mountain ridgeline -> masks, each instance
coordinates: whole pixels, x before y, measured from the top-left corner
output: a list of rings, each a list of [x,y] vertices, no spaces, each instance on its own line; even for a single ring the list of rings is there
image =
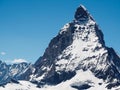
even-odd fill
[[[104,40],[103,34],[102,32],[93,18],[83,5],[79,6],[76,11],[74,16],[74,20],[69,23],[65,24],[63,28],[59,31],[58,35],[51,40],[48,47],[46,49],[44,54],[36,61],[34,65],[28,68],[24,73],[20,75],[19,79],[26,80],[28,80],[34,83],[35,83],[40,87],[43,85],[56,85],[67,80],[69,80],[73,78],[77,73],[77,71],[81,70],[85,71],[90,70],[93,74],[96,77],[103,80],[103,81],[107,83],[106,86],[109,89],[116,86],[120,85],[120,59],[113,49],[106,46]]]
[[[4,62],[0,61],[0,86],[1,86],[8,83],[9,82],[13,81],[11,80],[16,80],[20,73],[21,74],[22,74],[24,70],[28,68],[29,64],[24,62],[20,63],[16,64],[18,63],[14,64],[16,63],[9,65]]]

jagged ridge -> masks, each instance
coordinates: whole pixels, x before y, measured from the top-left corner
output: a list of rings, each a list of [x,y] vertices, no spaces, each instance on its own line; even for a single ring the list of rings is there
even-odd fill
[[[17,79],[18,76],[20,76],[18,75],[24,71],[24,69],[28,68],[29,64],[24,62],[23,63],[13,64],[9,65],[4,62],[0,61],[0,86],[6,84],[12,80]]]

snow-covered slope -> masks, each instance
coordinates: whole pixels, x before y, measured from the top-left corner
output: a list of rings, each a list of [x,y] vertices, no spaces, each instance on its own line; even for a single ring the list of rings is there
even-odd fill
[[[103,80],[100,80],[94,77],[94,75],[89,71],[85,71],[85,72],[81,70],[79,71],[77,71],[77,74],[70,80],[65,81],[67,82],[63,82],[55,86],[48,86],[46,85],[45,87],[41,88],[36,87],[36,85],[31,83],[27,81],[19,81],[19,83],[17,84],[13,83],[9,83],[5,86],[4,87],[0,87],[0,90],[11,90],[9,89],[16,90],[18,89],[23,90],[77,90],[77,88],[79,88],[81,90],[80,88],[82,88],[79,86],[84,84],[85,87],[86,85],[85,89],[87,89],[89,87],[91,88],[88,90],[102,90],[100,89],[104,90],[108,90],[106,89],[105,88],[105,82],[104,84]],[[77,87],[78,85],[79,87]],[[76,88],[73,88],[74,87]]]
[[[18,75],[25,72],[22,72],[30,66],[31,65],[25,62],[21,62],[23,63],[15,63],[11,65],[9,65],[9,69],[10,75],[14,77],[15,78],[17,78]]]
[[[37,85],[35,85],[27,81],[19,81],[19,83],[8,83],[7,85],[3,86],[0,87],[0,90],[41,90],[35,86]]]
[[[115,90],[115,88],[119,88],[120,82],[120,59],[113,49],[106,46],[103,38],[103,34],[99,28],[97,24],[85,7],[81,5],[76,11],[75,14],[75,19],[71,22],[66,24],[60,31],[57,36],[52,39],[43,56],[39,58],[33,66],[31,66],[25,70],[23,74],[20,75],[19,79],[26,80],[30,81],[35,84],[42,89],[39,90],[82,90],[86,89],[93,90],[102,90],[111,89]]]
[[[6,85],[2,87],[0,87],[0,90],[108,90],[106,86],[108,84],[102,80],[104,79],[99,79],[95,77],[91,71],[87,70],[88,71],[78,70],[76,74],[72,79],[65,81],[64,81],[59,84],[54,86],[53,84],[53,86],[49,85],[45,85],[44,87],[38,88],[36,84],[31,83],[28,81],[19,81],[19,83],[9,83]],[[120,85],[119,87],[115,87],[109,90],[120,90]]]

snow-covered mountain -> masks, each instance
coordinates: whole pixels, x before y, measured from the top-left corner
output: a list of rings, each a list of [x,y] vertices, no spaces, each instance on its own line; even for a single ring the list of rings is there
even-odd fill
[[[31,82],[21,81],[19,82],[21,83],[16,85],[20,87],[14,87],[15,84],[6,84],[8,85],[4,87],[6,88],[2,88],[0,89],[7,90],[5,89],[10,87],[15,89],[14,90],[18,89],[29,90],[87,90],[85,89],[92,90],[109,90],[107,89],[115,90],[119,90],[120,88],[120,59],[118,55],[115,52],[113,48],[110,48],[105,45],[103,34],[102,32],[95,21],[85,7],[81,5],[82,6],[78,7],[76,11],[74,16],[74,20],[69,23],[66,24],[60,31],[57,36],[52,39],[49,45],[46,49],[44,55],[37,60],[35,64],[24,70],[24,73],[20,74],[19,79],[24,80],[30,81]],[[30,82],[34,83],[35,84],[31,84]]]
[[[105,84],[106,82],[106,88],[110,89],[113,87],[120,85],[120,59],[113,49],[106,46],[103,38],[103,34],[101,30],[99,28],[97,24],[85,7],[81,5],[82,6],[78,7],[75,13],[74,17],[75,19],[71,22],[66,24],[60,31],[57,36],[52,39],[43,56],[38,59],[32,68],[28,70],[21,76],[23,80],[25,79],[37,84],[40,87],[46,85],[57,85],[61,83],[62,82],[67,82],[67,80],[71,80],[72,79],[78,74],[79,70],[83,70],[83,72],[89,71],[90,72],[98,79],[102,79]],[[79,83],[79,79],[78,77],[78,82],[72,82],[73,88],[75,88],[84,87],[78,90],[84,89],[87,87],[92,87],[96,86],[96,82],[92,82],[92,79],[84,82],[83,83],[87,82],[86,86],[80,86]],[[94,85],[89,85],[88,82],[90,82]],[[102,82],[98,84],[102,85]],[[78,76],[81,77],[83,76]],[[73,84],[76,83],[78,84]]]
[[[22,63],[14,64],[8,65],[4,62],[0,61],[0,85],[3,85],[9,82],[13,79],[17,79],[17,76],[23,72],[24,70],[24,69],[28,68],[29,64],[24,62]]]

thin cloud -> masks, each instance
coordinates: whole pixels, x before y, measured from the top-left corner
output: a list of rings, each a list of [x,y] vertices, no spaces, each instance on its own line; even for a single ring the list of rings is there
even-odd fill
[[[27,62],[27,60],[23,59],[15,59],[11,62],[14,63],[20,63]]]
[[[6,52],[1,52],[0,54],[4,56],[5,54],[6,56]]]

